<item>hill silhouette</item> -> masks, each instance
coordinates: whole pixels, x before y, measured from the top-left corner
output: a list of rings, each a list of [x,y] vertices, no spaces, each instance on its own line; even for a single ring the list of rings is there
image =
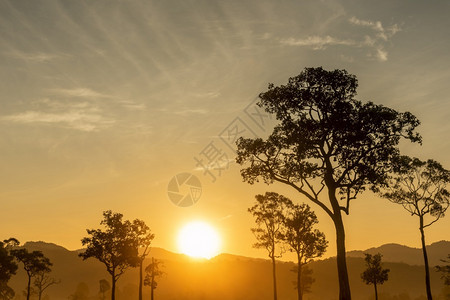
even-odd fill
[[[348,257],[364,257],[364,253],[374,254],[379,253],[383,253],[383,261],[388,262],[396,262],[405,263],[411,265],[424,265],[422,249],[420,248],[413,248],[398,244],[390,243],[375,248],[371,248],[364,251],[349,251],[347,254]],[[427,246],[428,258],[430,266],[441,264],[440,259],[445,258],[450,252],[450,241],[439,241]]]
[[[151,251],[147,264],[152,256],[163,261],[166,274],[160,281],[156,290],[156,299],[217,300],[233,299],[260,300],[271,299],[271,265],[269,260],[228,254],[221,254],[209,260],[192,258],[155,247]],[[80,283],[84,283],[90,295],[88,299],[98,299],[99,279],[109,279],[109,275],[102,264],[93,258],[85,261],[78,257],[81,250],[71,251],[54,244],[42,242],[28,242],[23,246],[30,250],[41,250],[54,264],[52,276],[62,280],[60,284],[50,287],[47,293],[49,299],[66,299],[74,293]],[[412,265],[404,263],[405,257],[418,249],[393,244],[389,244],[376,248],[367,249],[367,252],[380,252],[387,257],[383,266],[391,269],[389,281],[380,287],[381,299],[421,299],[425,291],[423,279],[423,267],[411,258]],[[310,264],[315,281],[309,294],[304,298],[309,300],[328,299],[337,299],[338,287],[335,257],[322,260],[318,260]],[[348,265],[353,295],[354,299],[372,299],[372,287],[364,284],[360,279],[360,275],[364,269],[364,260],[360,256],[363,251],[350,251],[348,259]],[[295,275],[291,270],[295,264],[291,262],[278,262],[279,299],[294,300],[296,296],[293,283]],[[119,279],[117,300],[137,299],[138,286],[138,269],[130,269]],[[447,256],[437,257],[441,253],[449,250],[450,242],[444,241],[429,245],[431,262]],[[9,283],[19,297],[26,284],[25,272],[20,269],[18,273]],[[433,269],[431,276],[433,291],[436,297],[441,294],[444,286],[437,273]],[[144,299],[149,297],[149,289],[144,288]]]

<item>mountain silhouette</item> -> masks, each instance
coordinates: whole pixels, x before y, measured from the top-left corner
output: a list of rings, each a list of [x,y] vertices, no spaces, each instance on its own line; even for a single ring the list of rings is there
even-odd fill
[[[166,274],[161,278],[155,291],[156,299],[215,300],[243,299],[268,300],[272,299],[271,282],[271,264],[269,260],[228,254],[221,254],[209,260],[191,258],[185,255],[171,252],[154,246],[144,265],[147,265],[152,257],[163,260],[163,270]],[[379,252],[383,254],[384,267],[391,269],[389,280],[379,288],[381,295],[380,299],[419,299],[425,294],[424,271],[415,253],[420,250],[396,244],[388,244],[365,251],[349,251],[348,263],[353,299],[372,299],[373,295],[372,287],[364,284],[359,277],[365,268],[362,252]],[[103,264],[94,259],[83,260],[77,256],[83,249],[72,251],[58,245],[44,242],[28,242],[23,246],[30,250],[41,250],[54,264],[51,276],[62,280],[60,284],[50,287],[46,293],[49,299],[66,299],[74,293],[80,283],[84,283],[90,295],[87,299],[98,299],[99,279],[111,280]],[[305,300],[337,299],[338,288],[335,257],[312,262],[309,266],[313,271],[314,282],[311,289],[311,293],[306,295]],[[278,262],[279,299],[292,300],[296,299],[296,292],[294,288],[295,275],[291,270],[294,266],[294,262]],[[138,287],[138,269],[129,269],[118,281],[117,300],[137,299]],[[434,262],[446,257],[450,247],[450,241],[442,241],[428,246],[430,253],[430,261]],[[18,273],[11,279],[10,285],[20,297],[26,284],[26,276],[20,265]],[[433,291],[436,299],[446,299],[438,296],[444,293],[444,286],[439,274],[432,269],[431,276]],[[149,288],[144,287],[144,299],[149,299]],[[412,254],[412,258],[406,257]]]

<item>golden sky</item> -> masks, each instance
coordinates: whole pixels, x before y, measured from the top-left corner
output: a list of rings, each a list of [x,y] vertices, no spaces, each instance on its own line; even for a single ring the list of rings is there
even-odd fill
[[[144,219],[156,235],[154,245],[176,251],[176,235],[181,226],[194,218],[210,222],[223,236],[222,251],[249,256],[266,256],[263,251],[252,249],[253,237],[249,229],[254,224],[247,210],[252,204],[256,193],[278,191],[301,203],[304,199],[282,185],[249,185],[242,182],[232,153],[221,138],[234,123],[242,121],[257,135],[263,135],[267,127],[259,127],[248,118],[244,111],[270,83],[281,84],[301,72],[304,67],[344,68],[359,78],[359,99],[385,105],[400,111],[410,111],[422,121],[419,131],[424,139],[423,146],[401,144],[402,152],[424,159],[433,158],[450,169],[450,99],[449,2],[444,0],[427,3],[419,1],[265,1],[156,1],[132,0],[66,1],[50,0],[26,1],[2,0],[0,4],[0,202],[0,237],[14,236],[21,241],[38,240],[57,243],[70,249],[78,249],[86,228],[97,227],[103,210],[122,212],[127,219]],[[346,217],[347,249],[365,249],[387,243],[397,243],[420,247],[418,222],[400,207],[367,192],[352,204],[350,216]],[[182,172],[194,173],[202,183],[202,196],[195,206],[177,208],[167,197],[167,186],[172,176]],[[213,183],[211,176],[202,172],[195,160],[211,142],[220,147],[230,162]],[[427,243],[449,239],[450,218],[446,217],[427,229]],[[313,206],[320,220],[319,228],[325,232],[330,244],[327,256],[335,253],[333,225],[326,215]]]

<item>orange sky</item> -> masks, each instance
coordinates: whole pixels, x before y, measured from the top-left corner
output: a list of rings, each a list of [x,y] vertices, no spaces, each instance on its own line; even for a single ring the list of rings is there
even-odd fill
[[[306,67],[321,66],[327,69],[344,68],[359,78],[358,99],[412,112],[423,122],[419,129],[424,139],[423,146],[401,144],[402,152],[424,159],[434,158],[450,169],[450,141],[446,138],[450,130],[450,75],[448,1],[437,1],[432,5],[402,1],[394,3],[388,0],[364,5],[346,1],[285,1],[278,5],[270,1],[186,1],[182,3],[170,1],[122,1],[70,2],[53,0],[43,2],[10,0],[0,3],[0,91],[0,111],[1,203],[0,234],[4,239],[14,235],[21,241],[42,240],[59,244],[71,249],[78,249],[86,228],[97,227],[103,211],[109,209],[123,213],[127,219],[142,218],[156,233],[154,245],[176,251],[176,234],[183,224],[195,219],[210,222],[222,235],[224,252],[253,256],[265,256],[264,251],[252,249],[253,237],[249,229],[254,224],[247,210],[253,203],[255,194],[273,190],[284,194],[299,202],[305,200],[284,186],[259,184],[252,186],[242,182],[232,154],[220,138],[238,116],[258,135],[264,135],[263,130],[249,120],[244,110],[269,83],[282,84]],[[365,249],[387,243],[399,243],[419,248],[418,222],[399,206],[367,193],[352,203],[350,216],[346,217],[347,249]],[[167,186],[171,178],[182,171],[198,175],[204,189],[197,205],[184,208],[173,205],[167,197]],[[198,168],[194,159],[211,142],[222,147],[231,163],[214,182]],[[446,217],[426,230],[428,243],[449,238],[450,218]],[[333,225],[327,216],[313,206],[320,220],[319,228],[325,232],[330,244],[327,256],[335,253]]]

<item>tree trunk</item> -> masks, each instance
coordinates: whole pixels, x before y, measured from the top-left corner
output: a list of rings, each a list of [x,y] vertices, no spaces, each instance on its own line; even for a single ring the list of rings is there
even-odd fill
[[[111,300],[115,300],[115,296],[116,284],[116,280],[115,275],[112,275],[112,281],[111,296]]]
[[[374,284],[375,294],[375,300],[378,300],[377,286],[375,282]]]
[[[276,275],[276,264],[275,257],[273,256],[271,257],[272,261],[272,266],[273,284],[273,294],[274,300],[277,300],[277,292]]]
[[[351,294],[346,261],[345,238],[345,232],[341,214],[339,210],[338,212],[335,212],[333,220],[335,225],[336,233],[337,257],[337,263],[339,286],[339,300],[351,300]]]
[[[151,282],[151,300],[154,300],[154,291],[155,287],[154,278],[155,277],[154,274],[154,270],[152,271]],[[153,261],[153,257],[152,259],[152,263],[154,263]]]
[[[420,225],[421,241],[423,253],[425,269],[425,280],[426,286],[427,298],[428,300],[432,300],[431,286],[430,281],[430,276],[428,258],[426,247],[424,231],[423,222],[423,218],[424,217],[420,216]]]
[[[143,260],[144,259],[140,260],[139,269],[139,300],[142,300],[142,289],[143,277],[142,279],[143,273]]]
[[[27,300],[31,299],[30,298],[30,293],[31,279],[31,275],[28,275],[27,291]]]
[[[301,279],[301,274],[302,268],[301,259],[302,258],[298,257],[297,268],[297,286],[298,300],[302,300],[303,290],[302,292]]]

